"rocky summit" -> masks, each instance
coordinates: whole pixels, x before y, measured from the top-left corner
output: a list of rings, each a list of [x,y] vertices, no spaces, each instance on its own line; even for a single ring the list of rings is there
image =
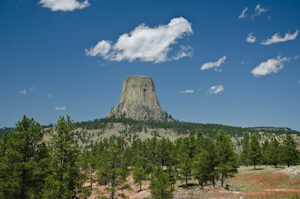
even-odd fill
[[[161,108],[156,94],[154,82],[151,77],[138,75],[130,76],[126,77],[123,83],[122,91],[121,93],[120,102],[108,113],[107,117],[111,117],[113,116],[118,117],[122,117],[131,118],[137,120],[149,120],[151,119],[159,121],[167,121],[168,117],[167,115]]]

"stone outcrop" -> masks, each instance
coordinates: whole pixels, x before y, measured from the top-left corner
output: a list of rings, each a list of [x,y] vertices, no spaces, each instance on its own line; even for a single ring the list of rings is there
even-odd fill
[[[120,102],[108,113],[107,117],[111,117],[113,116],[118,117],[122,117],[131,118],[137,120],[147,120],[151,119],[159,121],[167,121],[168,117],[167,115],[161,108],[158,100],[156,94],[154,82],[151,77],[144,76],[138,75],[130,76],[126,77],[123,83],[122,91],[121,93]]]

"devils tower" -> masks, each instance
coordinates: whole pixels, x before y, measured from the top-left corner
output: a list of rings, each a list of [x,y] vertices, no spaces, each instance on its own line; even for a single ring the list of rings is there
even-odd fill
[[[126,77],[123,83],[122,91],[121,93],[120,102],[108,113],[107,117],[113,117],[111,116],[119,117],[124,116],[124,114],[126,118],[131,118],[137,120],[147,120],[151,119],[159,121],[167,121],[167,115],[161,108],[158,100],[156,94],[154,82],[151,77],[138,75],[130,76]]]

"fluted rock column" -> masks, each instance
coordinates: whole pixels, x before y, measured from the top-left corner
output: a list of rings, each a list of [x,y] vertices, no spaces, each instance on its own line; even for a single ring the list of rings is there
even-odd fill
[[[161,108],[158,100],[156,94],[154,82],[151,77],[144,76],[138,75],[130,76],[126,77],[123,83],[122,91],[121,93],[120,102],[108,113],[107,117],[115,116],[116,117],[120,117],[125,114],[125,118],[131,118],[137,120],[147,120],[151,119],[161,121],[167,121],[167,115],[163,112]]]

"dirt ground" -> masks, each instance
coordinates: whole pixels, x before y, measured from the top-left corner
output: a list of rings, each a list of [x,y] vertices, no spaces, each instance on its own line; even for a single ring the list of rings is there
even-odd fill
[[[280,167],[276,168],[272,166],[258,166],[256,171],[251,167],[246,167],[242,166],[239,170],[239,172],[235,177],[225,180],[224,187],[225,187],[227,183],[228,190],[223,189],[219,180],[214,188],[209,184],[202,188],[197,185],[197,181],[193,180],[189,181],[188,189],[184,188],[183,183],[177,182],[175,186],[174,199],[198,199],[202,198],[207,199],[212,199],[216,198],[221,199],[255,199],[262,198],[260,199],[271,198],[291,198],[294,196],[300,196],[300,175],[298,175],[291,177],[287,174],[283,172],[277,172],[284,169],[287,167]],[[132,177],[128,177],[128,182],[132,189],[132,191],[127,191],[121,192],[133,199],[151,198],[151,190],[149,189],[150,181],[146,181],[142,183],[142,191],[139,191],[139,185],[134,184]],[[108,196],[105,189],[108,186],[102,185],[98,185],[97,183],[93,183],[93,191],[89,199],[95,199],[101,194]],[[90,182],[86,182],[83,186],[90,186]]]

